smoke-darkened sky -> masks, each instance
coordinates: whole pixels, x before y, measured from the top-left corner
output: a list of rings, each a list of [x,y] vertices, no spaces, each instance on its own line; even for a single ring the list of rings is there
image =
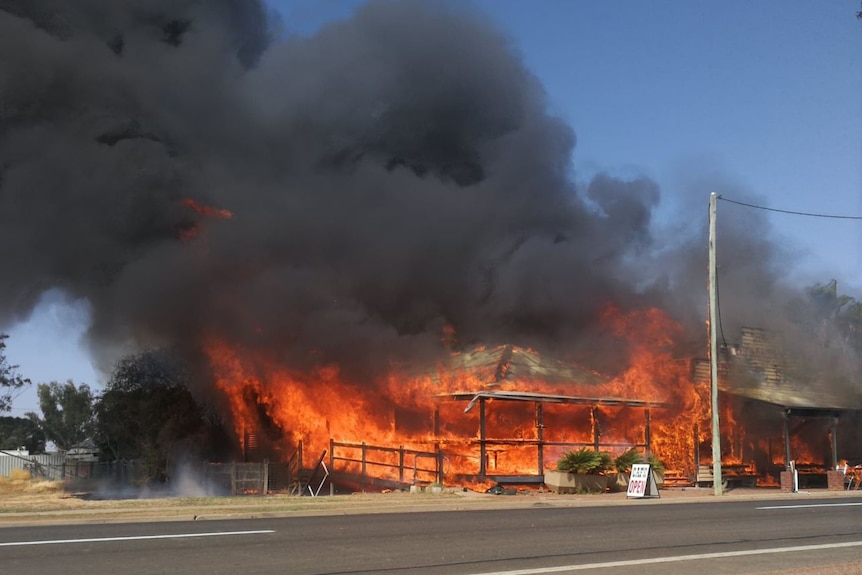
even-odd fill
[[[5,326],[27,317],[45,289],[58,288],[74,300],[86,301],[92,317],[87,341],[97,363],[106,367],[123,351],[170,344],[193,354],[207,336],[276,352],[288,364],[334,361],[362,375],[386,358],[418,361],[437,353],[443,325],[454,325],[461,344],[508,342],[577,354],[593,332],[597,312],[608,302],[626,306],[660,305],[700,337],[705,306],[706,205],[709,191],[772,205],[784,196],[755,186],[763,176],[747,172],[751,158],[727,168],[727,157],[752,149],[774,160],[796,142],[811,163],[826,156],[823,132],[860,124],[858,104],[840,128],[802,110],[845,101],[845,90],[859,85],[859,66],[826,70],[819,84],[832,96],[789,90],[770,100],[764,86],[791,86],[793,68],[764,54],[737,54],[753,43],[763,10],[742,26],[718,13],[706,31],[727,25],[737,39],[689,56],[688,66],[670,55],[686,52],[642,23],[623,48],[613,46],[637,14],[597,10],[517,17],[514,5],[374,1],[322,26],[297,23],[303,3],[282,6],[280,22],[262,3],[236,0],[116,1],[0,0],[0,250],[8,272],[0,286],[0,321]],[[802,257],[784,238],[788,230],[761,213],[723,207],[735,217],[722,221],[722,297],[730,325],[749,322],[783,291],[782,283]],[[840,22],[833,8],[812,23],[821,54],[844,54],[830,30]],[[860,167],[848,165],[843,179],[857,184],[855,202],[792,204],[808,211],[857,211]],[[798,178],[810,189],[817,174],[831,184],[837,175],[788,161],[781,187]],[[772,113],[775,125],[736,123],[707,140],[708,125]],[[683,135],[706,144],[691,148],[681,143],[655,166],[649,141],[666,148]],[[700,100],[704,76],[725,82],[725,99]],[[185,200],[232,213],[232,218],[209,217],[189,207]],[[577,35],[591,17],[614,36]],[[683,10],[664,20],[673,31],[694,16]],[[793,31],[803,24],[778,15],[775,28]],[[847,265],[859,270],[858,250],[847,249]],[[814,71],[807,60],[796,64],[799,75]],[[841,32],[854,26],[851,10]]]

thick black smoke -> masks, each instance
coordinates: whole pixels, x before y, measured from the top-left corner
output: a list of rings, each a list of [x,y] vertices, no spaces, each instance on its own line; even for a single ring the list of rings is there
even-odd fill
[[[261,2],[249,0],[0,0],[0,255],[5,267],[0,289],[0,324],[25,316],[44,289],[58,287],[93,304],[92,348],[98,351],[172,345],[193,357],[209,336],[277,353],[288,366],[335,361],[354,373],[439,352],[444,325],[454,326],[459,345],[508,342],[571,352],[587,350],[598,312],[610,301],[624,307],[659,304],[695,327],[696,341],[704,341],[706,188],[696,231],[656,234],[653,219],[661,194],[650,180],[623,181],[604,174],[578,190],[570,166],[576,138],[571,127],[551,114],[541,85],[524,65],[511,41],[476,13],[445,3],[375,1],[347,21],[331,24],[309,38],[280,39]],[[753,243],[741,248],[750,260],[740,286],[771,275],[772,248],[761,236],[741,230]],[[186,200],[234,214],[228,219],[200,214]]]

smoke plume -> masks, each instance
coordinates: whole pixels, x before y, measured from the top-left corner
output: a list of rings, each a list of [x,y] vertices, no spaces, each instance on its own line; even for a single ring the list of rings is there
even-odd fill
[[[0,287],[0,324],[27,316],[43,290],[56,287],[92,303],[93,321],[89,336],[95,354],[167,345],[194,357],[209,337],[271,352],[293,367],[334,362],[359,375],[390,359],[405,362],[439,353],[443,327],[453,326],[459,345],[512,343],[565,352],[594,351],[590,336],[602,306],[661,306],[691,328],[692,341],[704,341],[706,190],[693,225],[658,230],[653,218],[662,200],[657,184],[647,179],[621,180],[604,173],[577,187],[571,165],[576,139],[573,129],[552,113],[541,83],[525,66],[511,40],[479,13],[448,3],[372,1],[348,20],[332,23],[311,36],[282,38],[261,1],[245,0],[0,0],[0,253],[6,269]],[[766,224],[754,216],[724,250],[746,257],[727,270],[724,298],[735,291],[772,290],[776,250],[761,234]]]

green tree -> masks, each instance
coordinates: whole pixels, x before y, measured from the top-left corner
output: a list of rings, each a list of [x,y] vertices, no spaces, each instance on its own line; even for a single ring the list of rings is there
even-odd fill
[[[5,341],[10,336],[0,333],[0,412],[5,412],[10,410],[15,392],[30,384],[29,380],[21,377],[17,372],[18,366],[9,364],[6,358],[5,353],[6,345]]]
[[[787,381],[820,389],[829,389],[830,393],[852,397],[860,392],[858,374],[862,368],[862,304],[853,297],[839,293],[837,281],[833,279],[826,283],[818,283],[805,288],[802,296],[789,301],[786,310],[786,316],[795,324],[795,328],[775,333],[774,339],[777,346],[774,360],[781,371],[781,377]]]
[[[862,304],[852,297],[838,293],[837,281],[833,279],[825,284],[816,284],[805,289],[808,300],[808,307],[807,320],[814,328],[818,343],[823,347],[838,347],[838,344],[857,351],[862,351]]]
[[[43,431],[47,439],[53,442],[59,450],[67,451],[80,446],[93,435],[94,398],[89,386],[85,384],[76,385],[70,380],[63,384],[53,382],[46,384],[39,384],[37,389],[42,418],[33,413],[27,414]]]
[[[96,436],[98,445],[104,454],[116,460],[142,459],[146,462],[150,479],[160,481],[169,476],[174,461],[180,455],[199,458],[211,458],[216,445],[225,443],[225,434],[217,418],[208,413],[195,399],[189,389],[189,373],[170,353],[162,351],[149,351],[121,359],[96,404]]]
[[[46,439],[43,431],[32,419],[20,417],[0,416],[0,449],[7,450],[12,450],[23,447],[31,453],[39,453],[44,452],[46,444]]]
[[[823,318],[831,318],[838,317],[845,306],[854,301],[854,298],[846,295],[839,295],[837,289],[837,280],[833,279],[825,284],[817,284],[807,287],[805,291],[816,310]]]

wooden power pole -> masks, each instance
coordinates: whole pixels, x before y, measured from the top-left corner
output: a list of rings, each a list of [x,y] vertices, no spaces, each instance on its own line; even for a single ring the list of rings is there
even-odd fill
[[[718,397],[718,360],[717,325],[718,321],[717,296],[716,229],[717,194],[713,192],[710,197],[709,212],[709,282],[708,286],[709,300],[709,328],[710,350],[711,385],[712,449],[714,495],[718,496],[722,495],[721,457]]]

